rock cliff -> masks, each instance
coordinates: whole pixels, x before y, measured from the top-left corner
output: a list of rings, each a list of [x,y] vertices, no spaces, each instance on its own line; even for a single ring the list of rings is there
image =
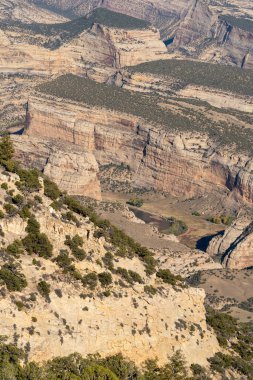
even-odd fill
[[[41,178],[42,189],[37,192],[26,193],[25,199],[16,185],[18,176],[1,171],[0,182],[5,184],[0,190],[1,200],[6,196],[6,191],[11,189],[13,197],[19,195],[21,202],[10,215],[6,215],[0,220],[2,252],[0,260],[1,270],[7,262],[14,272],[18,269],[18,275],[27,280],[22,289],[6,288],[2,279],[1,288],[1,332],[26,350],[29,359],[41,362],[49,358],[78,352],[85,356],[99,352],[103,356],[120,353],[140,364],[147,359],[158,357],[160,363],[166,362],[168,356],[180,348],[189,363],[195,362],[198,356],[198,363],[205,365],[207,357],[211,356],[219,349],[217,341],[212,331],[206,326],[204,303],[204,290],[185,287],[172,286],[162,282],[155,275],[146,276],[143,263],[137,256],[123,258],[114,256],[117,248],[103,238],[99,238],[99,229],[86,217],[70,212],[62,202],[57,209],[51,207],[52,200],[44,195],[44,184]],[[29,210],[39,224],[40,233],[45,233],[52,246],[52,256],[46,257],[43,252],[28,254],[22,247],[21,240],[28,234],[27,225],[31,220],[18,215],[28,201],[30,205]],[[83,257],[77,256],[75,250],[66,244],[66,240],[76,237],[82,246]],[[139,277],[137,282],[127,283],[121,276],[119,266]],[[7,248],[13,242],[19,245],[19,255],[11,257],[4,252],[3,243]],[[111,281],[105,284],[93,278],[105,271],[109,272]],[[38,290],[38,283],[43,280],[48,284],[50,290],[47,296]],[[143,289],[145,285],[159,288],[152,297]],[[84,282],[88,275],[92,274],[93,282]]]
[[[188,198],[214,191],[231,193],[249,202],[253,201],[251,190],[252,176],[250,156],[233,153],[225,147],[218,147],[207,134],[187,131],[181,132],[159,125],[155,125],[142,118],[132,115],[101,108],[93,107],[83,104],[38,94],[30,98],[28,124],[26,135],[66,142],[93,154],[100,165],[111,163],[119,164],[121,162],[130,166],[133,173],[133,183],[137,186],[150,187],[162,191],[168,192],[176,196]]]
[[[54,182],[58,184],[62,191],[66,191],[71,195],[80,195],[93,198],[99,200],[101,199],[101,194],[100,183],[98,177],[98,165],[93,154],[88,152],[84,152],[82,149],[78,149],[73,150],[71,146],[63,143],[59,144],[51,141],[22,136],[13,136],[13,140],[15,147],[16,158],[26,166],[31,167],[35,166],[45,173],[44,174],[50,177]]]
[[[61,16],[58,14],[48,10],[37,7],[29,1],[25,0],[2,0],[0,6],[0,20],[6,19],[7,20],[16,20],[28,23],[33,22],[57,23],[67,21],[65,17]]]
[[[238,269],[251,268],[253,265],[253,227],[252,218],[249,214],[248,216],[241,216],[225,231],[224,235],[213,238],[211,241],[208,248],[208,252],[212,255],[218,255],[222,256],[222,261],[225,266],[231,269]]]

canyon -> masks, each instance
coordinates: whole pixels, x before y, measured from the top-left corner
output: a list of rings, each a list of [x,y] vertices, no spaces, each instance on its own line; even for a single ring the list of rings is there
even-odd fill
[[[186,371],[194,380],[249,379],[252,374],[252,320],[253,214],[253,85],[253,13],[248,1],[162,0],[130,0],[122,3],[117,0],[3,0],[0,6],[0,131],[4,136],[0,140],[0,256],[1,334],[7,336],[6,341],[24,350],[26,360],[40,363],[42,368],[47,360],[79,353],[85,358],[99,353],[103,358],[120,353],[142,370],[147,360],[159,360],[151,366],[166,365],[180,350],[185,360]],[[124,380],[122,374],[109,379]],[[179,380],[173,373],[168,379]]]

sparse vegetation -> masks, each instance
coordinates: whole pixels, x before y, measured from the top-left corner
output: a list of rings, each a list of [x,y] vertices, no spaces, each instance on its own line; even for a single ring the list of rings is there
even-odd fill
[[[62,194],[57,185],[49,179],[47,178],[45,178],[44,181],[44,195],[53,200],[53,201],[58,199],[61,195]]]
[[[98,277],[96,273],[94,272],[92,272],[88,274],[84,276],[83,275],[82,282],[84,286],[90,288],[88,289],[93,290],[95,289],[97,285]]]
[[[50,295],[51,288],[50,284],[43,280],[38,283],[37,288],[40,294],[47,300],[49,299],[49,295]]]
[[[137,198],[132,198],[128,200],[127,203],[128,204],[135,207],[142,207],[144,203],[143,199]]]
[[[20,349],[15,345],[5,343],[6,338],[2,337],[0,344],[0,378],[5,380],[10,379],[29,379],[76,380],[177,380],[193,380],[193,378],[187,375],[186,364],[183,355],[178,351],[169,359],[167,364],[162,367],[158,365],[156,360],[148,360],[142,370],[138,369],[133,362],[125,358],[120,354],[103,358],[99,355],[91,356],[84,358],[79,354],[75,353],[66,357],[58,357],[48,361],[40,365],[33,362],[23,362],[26,356],[24,350]],[[197,369],[194,366],[194,380],[210,380],[208,377],[204,378],[202,376],[204,369],[199,370],[200,365]],[[12,374],[8,378],[6,374]],[[34,328],[29,330],[32,332]]]
[[[223,15],[219,18],[225,21],[230,25],[246,31],[252,33],[253,33],[253,20],[251,20],[247,18],[239,17],[235,17],[231,15]]]
[[[186,223],[173,217],[171,217],[166,219],[166,221],[171,225],[164,230],[161,232],[168,234],[172,234],[176,236],[178,236],[184,233],[188,230]]]
[[[253,374],[253,326],[251,322],[247,323],[241,323],[231,316],[227,314],[216,311],[210,308],[207,308],[207,322],[214,330],[221,346],[225,347],[231,351],[231,354],[217,353],[214,357],[209,359],[212,371],[218,372],[224,375],[226,369],[232,369],[251,378]]]
[[[27,282],[23,274],[22,275],[14,264],[4,264],[0,270],[0,280],[5,284],[7,288],[10,292],[15,291],[20,291],[22,290],[27,286]]]
[[[171,285],[175,285],[183,281],[182,277],[178,275],[177,276],[172,274],[170,270],[166,269],[160,269],[156,274],[157,277],[161,279],[162,279],[163,282]]]
[[[65,243],[70,249],[75,258],[80,261],[84,260],[86,255],[85,254],[84,250],[81,248],[83,245],[83,240],[79,235],[75,235],[72,239],[71,237],[67,235],[66,238]]]
[[[98,274],[98,278],[100,282],[103,287],[108,286],[111,284],[112,284],[112,277],[111,273],[107,272],[103,272]]]
[[[169,60],[163,60],[144,63],[130,68],[131,71],[155,74],[171,77],[178,81],[183,87],[188,84],[210,87],[241,94],[253,96],[253,74],[251,70],[246,70],[233,66],[195,61],[171,59]]]
[[[222,215],[220,216],[213,216],[206,218],[206,220],[212,223],[217,224],[223,224],[229,226],[232,224],[235,218],[236,217],[234,217],[230,215],[226,216],[227,215]]]
[[[26,230],[28,234],[22,241],[24,247],[29,254],[36,254],[40,257],[48,258],[52,257],[53,247],[48,238],[46,234],[40,232],[40,225],[37,221],[34,216],[33,216],[28,219],[28,222]]]

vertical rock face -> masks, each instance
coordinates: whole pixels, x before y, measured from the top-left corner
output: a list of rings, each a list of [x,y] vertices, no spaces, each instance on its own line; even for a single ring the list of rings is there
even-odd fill
[[[249,69],[253,69],[253,32],[247,31],[233,25],[227,21],[220,18],[215,27],[214,37],[218,42],[218,47],[217,51],[222,53],[224,57],[224,61],[228,63],[232,63],[237,65],[243,68]]]
[[[24,136],[20,137],[18,136],[12,138],[15,145],[16,157],[27,166],[35,166],[44,172],[44,174],[57,183],[61,190],[66,192],[71,195],[80,195],[89,197],[100,200],[101,198],[100,183],[98,177],[98,165],[96,159],[92,153],[85,152],[77,147],[73,150],[72,147],[63,143],[59,144],[50,142],[45,139],[38,139]]]
[[[208,253],[215,255],[222,255],[224,265],[231,269],[240,269],[249,268],[253,266],[253,226],[252,217],[248,216],[242,216],[237,219],[225,232],[223,236],[215,237],[210,243],[208,249]]]
[[[35,41],[31,42],[32,36],[24,32],[22,36],[23,40],[20,45],[15,42],[20,38],[19,33],[21,32],[0,31],[0,71],[9,74],[18,74],[40,76],[58,75],[71,72],[78,74],[84,74],[87,62],[97,63],[103,66],[119,68],[128,65],[135,65],[143,62],[162,59],[168,57],[167,51],[166,47],[160,39],[160,35],[159,31],[153,28],[131,30],[111,28],[98,24],[94,24],[90,30],[86,30],[76,37],[54,50],[50,50],[42,46],[45,41],[42,37],[38,38],[37,46]]]
[[[19,20],[23,22],[29,23],[36,22],[54,23],[63,22],[67,20],[66,18],[59,15],[51,11],[45,9],[39,8],[33,5],[32,2],[25,0],[1,0],[0,9],[0,19],[13,20]]]
[[[175,33],[175,37],[173,43],[173,47],[183,48],[190,44],[195,43],[198,41],[201,41],[205,38],[212,38],[212,33],[211,28],[213,19],[213,15],[207,5],[201,1],[197,0],[194,0],[189,8]]]
[[[163,31],[164,37],[166,37],[167,31],[170,27],[172,25],[179,21],[181,17],[192,4],[194,4],[195,0],[172,0],[168,2],[167,0],[156,0],[152,1],[146,0],[128,0],[126,3],[119,0],[88,0],[84,2],[79,0],[70,1],[68,0],[63,1],[57,0],[42,0],[42,4],[52,5],[59,9],[66,10],[70,10],[77,15],[82,15],[88,13],[95,8],[103,7],[113,11],[126,14],[130,16],[135,17],[149,21],[161,30]]]
[[[110,163],[118,164],[122,162],[130,166],[133,172],[133,180],[136,185],[146,187],[152,187],[179,196],[188,198],[210,192],[217,191],[227,192],[232,191],[251,203],[253,200],[251,192],[246,189],[252,188],[253,178],[248,157],[233,155],[229,152],[218,149],[208,136],[190,132],[178,133],[165,128],[154,126],[137,117],[105,109],[101,109],[71,102],[65,102],[55,98],[48,98],[42,95],[31,97],[29,109],[29,124],[26,134],[33,137],[57,140],[70,144],[74,147],[94,154],[99,164],[103,165]]]
[[[102,35],[106,41],[111,50],[112,65],[117,68],[120,68],[126,66],[132,66],[144,62],[168,58],[167,50],[166,47],[160,39],[160,35],[159,31],[153,28],[150,28],[142,30],[126,30],[106,27],[101,25],[95,24],[91,31],[98,36]]]
[[[68,194],[73,195],[83,195],[97,199],[101,199],[100,187],[97,175],[98,171],[98,166],[95,158],[92,154],[86,153],[80,154],[72,153],[68,153],[64,151],[58,151],[51,154],[44,169],[44,174],[50,178],[56,183],[58,184],[61,189],[67,191]]]

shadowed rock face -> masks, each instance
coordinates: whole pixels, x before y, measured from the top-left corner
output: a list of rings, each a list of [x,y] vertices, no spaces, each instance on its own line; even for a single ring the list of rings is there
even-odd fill
[[[147,0],[139,1],[141,0],[128,0],[126,3],[119,0],[88,0],[84,2],[79,0],[70,1],[68,0],[43,0],[39,3],[46,5],[51,5],[61,10],[67,10],[76,15],[81,15],[89,13],[93,9],[101,6],[108,9],[142,19],[148,20],[161,29],[165,30],[172,24],[180,20],[181,14],[184,14],[190,5],[194,4],[195,0],[182,0],[176,1],[156,0],[151,2]],[[34,2],[38,3],[37,0]]]
[[[223,236],[218,236],[213,239],[210,243],[208,248],[208,252],[212,255],[221,255],[222,257],[223,264],[227,267],[231,269],[241,269],[253,267],[253,226],[252,217],[248,216],[241,216],[226,230]]]

